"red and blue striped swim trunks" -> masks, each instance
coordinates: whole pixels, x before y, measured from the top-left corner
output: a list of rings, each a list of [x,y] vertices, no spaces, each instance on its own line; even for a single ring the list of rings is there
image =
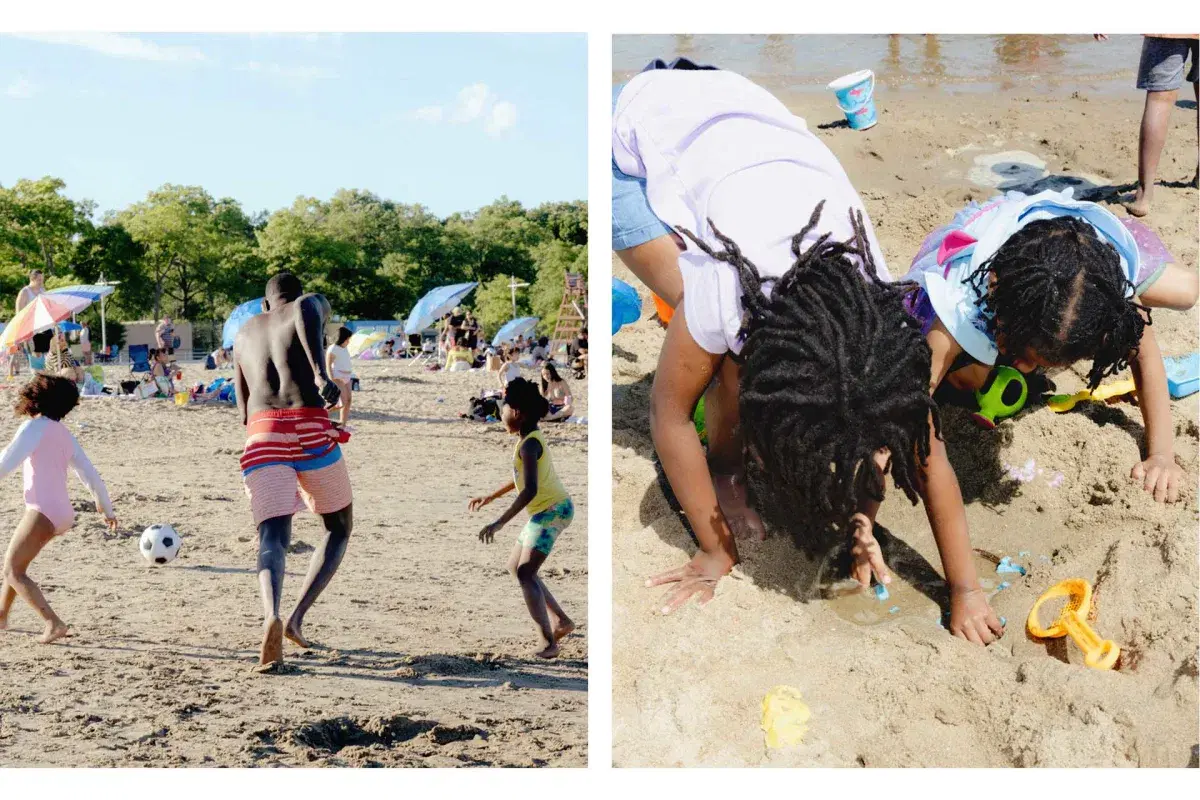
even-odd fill
[[[300,408],[259,412],[251,416],[247,426],[248,438],[240,463],[255,525],[273,517],[288,516],[307,508],[315,514],[324,514],[339,511],[352,503],[352,493],[348,472],[339,444],[345,438],[343,433],[334,427],[326,410],[317,408]]]

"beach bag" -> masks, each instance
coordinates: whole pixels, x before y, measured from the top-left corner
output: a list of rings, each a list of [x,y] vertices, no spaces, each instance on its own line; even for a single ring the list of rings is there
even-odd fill
[[[205,370],[211,370],[216,369],[216,362],[211,353],[206,357],[205,366]]]

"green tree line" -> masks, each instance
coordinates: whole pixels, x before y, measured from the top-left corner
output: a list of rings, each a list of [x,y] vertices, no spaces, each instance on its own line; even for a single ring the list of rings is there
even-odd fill
[[[490,333],[512,316],[511,278],[531,285],[518,291],[517,314],[541,317],[540,332],[553,332],[566,272],[586,273],[587,205],[585,201],[546,203],[530,209],[504,197],[476,211],[439,218],[422,206],[393,202],[365,190],[341,189],[328,200],[301,196],[289,208],[248,214],[234,198],[215,198],[201,187],[166,184],[126,208],[97,217],[94,202],[69,198],[63,180],[46,177],[0,188],[0,319],[12,317],[16,294],[34,268],[44,270],[49,287],[106,280],[122,282],[107,304],[108,319],[131,320],[168,316],[192,321],[200,340],[219,334],[219,325],[234,306],[260,295],[268,276],[286,270],[298,275],[308,290],[324,293],[342,319],[403,319],[424,292],[441,285],[475,280],[481,284],[467,302]]]

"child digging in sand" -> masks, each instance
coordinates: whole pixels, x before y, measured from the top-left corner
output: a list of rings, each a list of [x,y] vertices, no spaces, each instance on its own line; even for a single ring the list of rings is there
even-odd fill
[[[61,421],[78,403],[79,395],[74,382],[64,377],[39,374],[20,390],[15,407],[16,415],[30,417],[18,430],[9,446],[0,455],[0,480],[23,464],[26,512],[17,525],[5,555],[3,581],[0,585],[0,631],[7,627],[8,615],[16,596],[20,595],[45,621],[45,631],[40,641],[48,644],[67,635],[68,627],[52,609],[37,585],[26,572],[31,563],[50,540],[72,528],[75,516],[67,490],[67,468],[71,468],[93,493],[97,506],[103,510],[109,530],[116,530],[117,521],[104,483],[77,441]]]
[[[1151,328],[1151,307],[1188,310],[1197,302],[1197,271],[1176,265],[1157,236],[1138,220],[1120,219],[1095,203],[1074,200],[1069,191],[1026,195],[1014,192],[961,210],[949,224],[931,233],[920,249],[907,277],[919,286],[908,305],[924,331],[932,353],[932,386],[946,380],[958,389],[980,389],[996,362],[1006,362],[1026,373],[1040,367],[1065,367],[1090,358],[1087,382],[1090,389],[1127,368],[1132,371],[1145,428],[1145,457],[1132,467],[1130,476],[1159,502],[1176,502],[1185,478],[1173,452],[1173,426],[1163,357]]]
[[[520,436],[513,458],[513,480],[490,495],[471,499],[468,510],[474,512],[516,488],[519,492],[511,506],[495,521],[485,526],[479,534],[480,541],[491,544],[496,533],[523,509],[529,509],[530,519],[518,535],[508,567],[520,584],[528,610],[540,632],[542,649],[537,652],[537,657],[551,659],[559,654],[558,642],[574,630],[575,626],[545,585],[538,572],[550,553],[557,538],[572,522],[574,510],[572,501],[556,472],[538,423],[547,413],[548,405],[535,384],[523,378],[516,378],[507,385],[501,419],[509,432]]]
[[[938,435],[938,416],[930,395],[930,351],[902,301],[911,288],[891,283],[859,197],[835,157],[786,107],[764,89],[731,72],[658,62],[621,89],[613,104],[613,169],[644,184],[644,201],[614,203],[614,247],[668,244],[671,227],[692,241],[648,262],[625,252],[621,258],[668,292],[681,297],[658,363],[650,406],[652,436],[668,480],[695,532],[700,550],[687,565],[650,578],[646,585],[676,584],[661,609],[668,614],[695,596],[703,604],[712,599],[715,585],[739,561],[734,533],[764,532],[759,513],[813,555],[823,555],[838,538],[851,540],[857,579],[891,581],[871,532],[888,474],[913,503],[922,495],[951,590],[951,632],[984,645],[1003,631],[978,582],[964,516],[947,516],[941,497],[958,487]],[[692,421],[693,409],[704,394],[709,445],[706,455]]]

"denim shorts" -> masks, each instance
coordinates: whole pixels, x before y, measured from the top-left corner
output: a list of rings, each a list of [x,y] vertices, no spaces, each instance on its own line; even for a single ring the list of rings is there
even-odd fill
[[[1198,75],[1197,59],[1198,55],[1198,41],[1194,39],[1173,39],[1146,36],[1144,40],[1138,72],[1137,88],[1149,91],[1169,91],[1179,89],[1183,82],[1185,64],[1190,53],[1191,67],[1187,75],[1187,82],[1197,83]]]
[[[628,249],[670,233],[671,229],[658,218],[649,207],[646,191],[646,181],[620,172],[614,159],[612,165],[612,249],[616,251]],[[612,102],[614,112],[618,97],[625,84],[613,86]]]

